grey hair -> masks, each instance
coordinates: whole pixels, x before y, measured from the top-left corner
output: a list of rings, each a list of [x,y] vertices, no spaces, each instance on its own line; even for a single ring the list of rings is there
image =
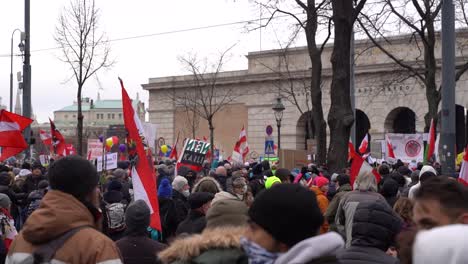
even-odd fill
[[[367,172],[359,174],[354,183],[353,189],[355,190],[364,191],[369,191],[376,192],[378,191],[377,184],[374,174],[370,171]]]

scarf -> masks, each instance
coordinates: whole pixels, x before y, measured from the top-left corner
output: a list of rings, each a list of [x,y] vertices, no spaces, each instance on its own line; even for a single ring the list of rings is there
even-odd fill
[[[14,239],[17,235],[18,234],[16,229],[14,225],[14,221],[9,212],[4,208],[0,208],[0,236],[1,238],[4,242],[6,249],[9,250],[11,244]]]
[[[268,251],[259,245],[252,241],[251,241],[244,237],[241,237],[240,242],[241,245],[244,251],[248,257],[249,259],[249,264],[272,264],[278,257],[282,255],[281,253],[272,253]]]

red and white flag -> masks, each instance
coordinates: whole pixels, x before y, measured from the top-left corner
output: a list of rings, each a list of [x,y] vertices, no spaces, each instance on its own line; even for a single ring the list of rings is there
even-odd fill
[[[435,150],[435,145],[436,137],[434,120],[432,118],[431,121],[429,133],[428,143],[426,151],[424,158],[424,162],[426,163],[429,162],[434,154]]]
[[[352,187],[354,183],[354,182],[358,176],[358,175],[366,173],[371,173],[375,176],[377,183],[381,180],[381,177],[377,170],[375,169],[366,162],[363,157],[354,152],[349,156],[352,156],[352,161],[350,171],[350,182]]]
[[[172,148],[171,153],[169,158],[172,159],[178,160],[177,146],[179,139],[179,134],[178,132],[176,140]]]
[[[461,166],[461,169],[460,169],[458,181],[462,183],[466,186],[468,186],[468,145],[465,149]]]
[[[23,136],[22,131],[33,122],[33,120],[4,110],[0,110],[0,162],[19,153],[28,147],[28,145]]]
[[[386,136],[387,153],[387,156],[390,158],[396,158],[393,150],[393,146],[388,136]]]
[[[146,139],[143,127],[137,114],[134,110],[130,99],[123,85],[123,81],[119,78],[122,91],[122,98],[124,119],[125,127],[128,133],[129,146],[134,144],[136,151],[137,161],[135,166],[132,166],[132,180],[134,191],[134,196],[135,200],[142,200],[146,202],[151,212],[150,227],[158,231],[162,231],[161,226],[158,200],[157,196],[156,179],[152,165],[152,158],[147,157],[150,152],[146,152],[144,145]]]
[[[234,147],[232,157],[233,160],[239,162],[244,162],[250,150],[248,145],[247,138],[246,130],[245,130],[244,126],[243,126],[240,133],[239,138]]]
[[[40,136],[40,138],[44,145],[52,145],[52,138],[51,134],[41,129],[39,130]]]
[[[51,129],[52,142],[52,146],[53,152],[57,155],[62,156],[66,156],[66,145],[64,137],[62,135],[56,127],[53,121],[49,118]]]
[[[359,153],[361,154],[365,154],[367,152],[368,146],[368,134],[366,134],[361,143],[359,147]]]

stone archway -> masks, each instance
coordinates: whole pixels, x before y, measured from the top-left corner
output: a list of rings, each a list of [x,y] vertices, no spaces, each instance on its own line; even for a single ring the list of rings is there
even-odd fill
[[[408,134],[416,133],[416,115],[414,111],[407,107],[397,107],[390,112],[387,116],[385,120],[384,127],[385,132],[393,133],[397,133]]]
[[[355,112],[356,124],[356,145],[359,146],[365,136],[369,131],[371,127],[370,121],[368,117],[365,112],[361,110],[356,108]],[[371,141],[370,136],[369,134],[369,139],[368,137],[369,142]],[[368,149],[370,147],[370,143],[369,145]]]
[[[315,133],[314,129],[313,122],[308,116],[312,114],[309,110],[308,112],[303,113],[300,117],[297,122],[296,129],[296,149],[299,150],[307,150],[307,140],[310,139],[314,139],[315,137]]]

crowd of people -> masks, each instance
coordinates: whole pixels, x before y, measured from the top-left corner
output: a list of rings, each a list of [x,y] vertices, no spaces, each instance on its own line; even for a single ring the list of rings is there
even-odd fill
[[[468,189],[453,178],[444,176],[431,166],[420,164],[413,166],[399,162],[394,165],[383,163],[378,166],[380,181],[371,173],[359,174],[353,182],[347,169],[340,173],[329,173],[326,167],[313,164],[300,168],[279,168],[267,161],[240,164],[221,161],[216,164],[207,163],[199,173],[186,167],[177,168],[173,160],[163,160],[155,166],[161,230],[149,228],[152,211],[145,201],[134,198],[129,162],[119,162],[117,169],[99,175],[92,163],[78,156],[68,156],[51,162],[47,169],[39,164],[6,164],[0,166],[0,263],[165,263],[179,264],[200,263],[212,264],[231,263],[271,264],[304,263],[340,263],[344,264],[389,263],[419,264],[444,263],[468,263],[468,244],[464,235],[468,228]]]

